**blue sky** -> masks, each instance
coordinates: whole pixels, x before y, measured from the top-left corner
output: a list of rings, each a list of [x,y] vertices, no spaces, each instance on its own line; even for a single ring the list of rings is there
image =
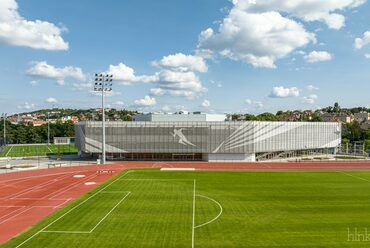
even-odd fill
[[[61,107],[82,108],[99,107],[100,99],[91,92],[92,75],[96,72],[109,72],[114,74],[114,93],[106,99],[110,107],[134,109],[145,111],[174,111],[183,110],[222,113],[239,112],[248,113],[275,112],[281,109],[314,109],[331,105],[337,101],[345,107],[364,106],[370,107],[370,31],[370,6],[366,0],[323,1],[295,0],[280,1],[276,0],[199,0],[195,1],[175,0],[148,1],[82,0],[77,1],[23,0],[0,0],[0,70],[2,74],[0,97],[0,112],[20,112],[55,106]]]

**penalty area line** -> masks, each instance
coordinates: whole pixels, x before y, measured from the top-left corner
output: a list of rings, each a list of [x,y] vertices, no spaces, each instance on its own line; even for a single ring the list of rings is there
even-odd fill
[[[32,235],[28,238],[22,242],[18,245],[15,247],[17,248],[22,246],[39,234],[44,231],[53,224],[75,209],[89,200],[93,197],[100,193],[123,177],[129,173],[131,172],[129,171],[126,172],[126,173],[114,180],[92,195],[87,198],[83,201],[73,207],[66,212],[50,223],[43,228],[39,231]]]
[[[58,230],[45,230],[40,232],[46,233],[44,232],[51,233],[72,233],[70,234],[77,233],[81,233],[90,234],[106,219],[118,206],[124,199],[132,193],[128,191],[126,191],[127,193],[116,205],[112,207],[110,211],[89,231],[76,231]],[[112,193],[110,192],[100,192],[103,193]]]
[[[352,174],[341,171],[335,171],[337,172],[348,176],[351,177],[364,181],[369,182],[370,184],[370,180],[357,176],[353,175]]]

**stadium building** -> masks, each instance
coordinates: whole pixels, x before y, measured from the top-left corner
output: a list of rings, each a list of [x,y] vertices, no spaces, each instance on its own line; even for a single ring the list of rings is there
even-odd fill
[[[106,147],[107,157],[112,159],[133,160],[193,160],[216,161],[255,161],[262,157],[266,157],[270,154],[286,154],[290,152],[309,151],[334,153],[341,142],[341,125],[337,123],[313,122],[270,122],[248,121],[227,121],[225,115],[212,115],[197,113],[190,114],[150,114],[138,116],[131,122],[116,121],[112,122],[106,122]],[[101,152],[102,128],[102,122],[87,121],[75,124],[76,145],[79,150],[80,155],[88,155],[98,157]]]

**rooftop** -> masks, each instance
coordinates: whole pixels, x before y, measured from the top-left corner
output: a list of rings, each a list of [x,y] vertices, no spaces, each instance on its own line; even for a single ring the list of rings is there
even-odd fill
[[[190,121],[188,122],[204,121],[208,122],[209,121],[219,121],[221,122],[227,120],[227,116],[224,114],[209,114],[198,112],[178,112],[174,113],[154,113],[142,114],[133,116],[133,121],[137,121],[164,122],[183,122]]]

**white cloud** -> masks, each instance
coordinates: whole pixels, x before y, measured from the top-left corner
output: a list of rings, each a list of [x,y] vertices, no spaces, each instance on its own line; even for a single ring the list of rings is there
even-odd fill
[[[53,97],[50,97],[46,99],[45,102],[50,104],[54,104],[57,103],[57,99]]]
[[[202,107],[207,108],[211,106],[210,101],[205,99],[201,104]]]
[[[156,103],[156,99],[149,96],[145,96],[144,98],[140,99],[134,101],[134,104],[139,107],[147,107],[154,106]]]
[[[26,102],[22,105],[18,106],[19,109],[23,109],[28,110],[35,108],[35,104],[27,102]]]
[[[233,3],[240,9],[246,10],[259,13],[261,12],[276,11],[283,13],[287,13],[292,16],[299,18],[307,22],[318,21],[325,22],[328,27],[332,29],[341,29],[345,24],[345,18],[342,13],[346,10],[355,8],[365,3],[366,0],[305,0],[265,0],[261,1],[239,0],[233,0]]]
[[[158,73],[159,77],[156,88],[151,89],[151,94],[159,96],[162,95],[181,96],[189,98],[193,98],[204,93],[207,89],[203,87],[201,82],[194,72],[191,71],[187,72],[183,72],[164,70]]]
[[[55,79],[59,85],[64,85],[65,83],[65,78],[69,78],[68,77],[76,79],[80,81],[85,81],[87,76],[83,73],[81,68],[77,67],[67,66],[62,68],[58,68],[52,65],[50,65],[45,61],[36,61],[31,63],[32,67],[28,69],[27,74],[36,78],[40,78]]]
[[[171,111],[171,107],[170,107],[167,105],[166,105],[162,107],[162,110],[165,112],[167,112]]]
[[[112,74],[113,76],[114,81],[117,81],[124,85],[130,85],[136,83],[151,83],[157,81],[158,79],[157,75],[145,76],[147,75],[136,76],[135,73],[134,69],[122,63],[117,64],[119,65],[111,65],[109,66],[109,70],[107,72],[108,74]]]
[[[125,105],[126,104],[122,101],[117,101],[113,103],[114,105],[121,106]]]
[[[222,83],[218,82],[213,81],[215,80],[210,80],[210,83],[215,85],[219,88],[223,87],[222,86]]]
[[[108,97],[112,97],[121,95],[121,92],[116,91],[112,90],[113,91],[105,91],[105,96]],[[101,91],[94,91],[94,90],[90,88],[91,89],[87,89],[87,92],[92,96],[96,96],[101,97]]]
[[[253,105],[255,108],[260,109],[264,107],[264,104],[263,103],[259,101],[255,101],[250,99],[245,99],[245,100],[244,102],[249,105]]]
[[[161,59],[162,60],[152,62],[152,65],[157,66],[161,68],[170,70],[175,71],[186,72],[190,71],[207,72],[208,68],[203,58],[198,56],[189,55],[181,54],[183,53],[179,53],[171,55],[165,56]]]
[[[234,60],[241,61],[257,67],[276,68],[275,61],[285,57],[298,48],[302,48],[311,42],[315,43],[316,41],[314,33],[307,31],[301,21],[307,22],[318,21],[326,23],[329,28],[336,29],[342,28],[345,24],[345,20],[344,11],[357,7],[365,3],[365,0],[285,0],[232,0],[233,6],[216,31],[209,27],[200,33],[197,49],[197,54],[205,58],[209,58],[218,55]]]
[[[113,74],[113,79],[127,85],[140,82],[145,83],[150,83],[154,85],[150,90],[150,95],[155,96],[161,96],[165,95],[186,97],[190,99],[194,98],[204,93],[207,89],[202,84],[195,72],[206,72],[208,68],[203,58],[197,56],[185,55],[181,53],[179,53],[172,55],[164,56],[161,60],[152,62],[152,65],[160,68],[160,70],[153,75],[148,76],[146,75],[136,76],[134,70],[121,62],[117,65],[110,65],[107,73]]]
[[[264,104],[262,102],[256,101],[255,102],[255,106],[260,109],[264,107]]]
[[[313,85],[309,85],[306,87],[308,91],[312,91],[319,90],[319,88]]]
[[[249,105],[250,105],[254,102],[250,99],[245,99],[245,103]]]
[[[354,47],[357,49],[360,49],[369,44],[370,44],[370,31],[366,31],[366,33],[365,31],[362,38],[356,38],[354,43]]]
[[[282,86],[275,86],[277,87],[273,87],[273,88],[269,96],[269,97],[274,98],[281,98],[294,97],[298,97],[300,93],[299,89],[296,87],[286,88]]]
[[[92,83],[73,83],[72,86],[72,90],[79,91],[90,91],[94,88],[93,87]]]
[[[34,86],[38,85],[38,81],[36,80],[32,80],[31,82],[30,80],[30,85],[33,86]]]
[[[318,96],[314,94],[311,94],[311,95],[303,97],[302,99],[302,103],[314,104],[318,98]]]
[[[252,12],[247,8],[243,8],[238,1],[234,1],[235,5],[224,19],[217,32],[210,28],[203,31],[199,36],[198,50],[208,50],[233,60],[242,61],[257,67],[276,68],[275,61],[286,56],[296,49],[306,46],[309,42],[315,42],[315,34],[306,31],[303,25],[292,19],[287,18],[276,11],[256,12]]]
[[[195,72],[207,72],[207,66],[203,59],[199,57],[190,55],[186,55],[179,53],[178,54],[165,56],[159,61],[152,62],[153,65],[162,68],[156,75],[155,87],[150,90],[150,94],[154,96],[159,96],[168,95],[178,97],[185,97],[191,99],[201,95],[207,91],[198,77]]]
[[[364,55],[366,57],[364,58],[370,59],[370,53],[368,53]]]
[[[325,51],[312,51],[312,52],[304,56],[304,58],[308,63],[312,63],[326,61],[330,61],[332,59],[332,55],[329,53]]]
[[[0,3],[0,42],[3,43],[16,46],[23,46],[35,49],[56,50],[68,50],[69,45],[61,36],[61,34],[65,29],[58,27],[54,24],[46,21],[37,20],[33,21],[27,20],[18,13],[18,3],[14,0],[2,0]]]

